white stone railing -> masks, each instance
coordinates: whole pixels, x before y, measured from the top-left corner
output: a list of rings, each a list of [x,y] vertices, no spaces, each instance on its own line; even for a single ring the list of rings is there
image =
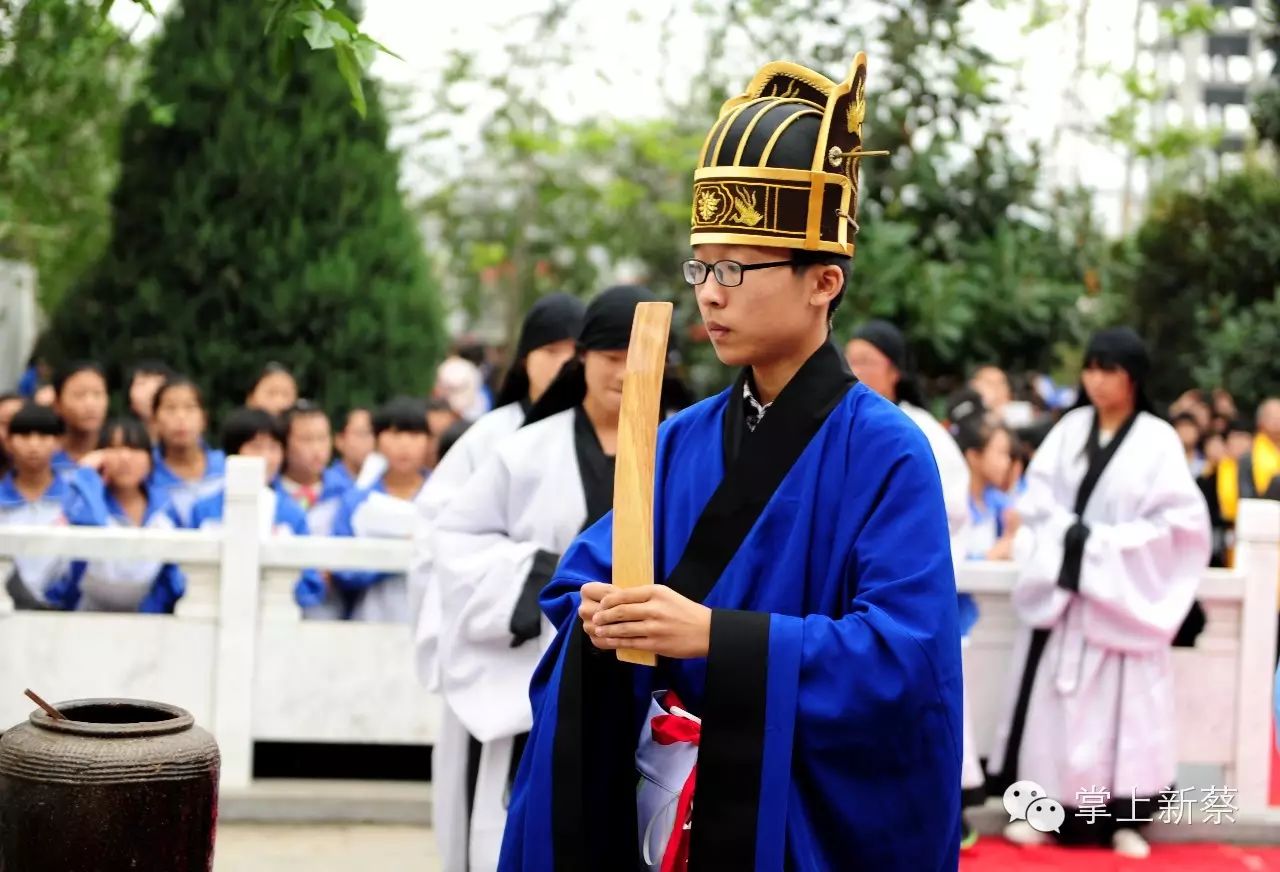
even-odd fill
[[[184,706],[215,733],[223,753],[223,788],[234,791],[250,785],[253,741],[431,744],[438,730],[438,703],[416,680],[408,626],[303,620],[291,594],[300,568],[405,571],[412,555],[409,542],[347,538],[289,537],[259,538],[261,461],[233,457],[228,461],[226,513],[220,531],[166,532],[119,529],[0,527],[0,571],[7,576],[9,555],[48,553],[85,558],[133,558],[177,562],[188,575],[188,591],[173,616],[14,611],[0,584],[0,729],[24,719],[32,708],[21,692],[28,686],[52,700],[94,696],[149,697]],[[1280,558],[1280,502],[1243,501],[1237,528],[1237,569],[1207,571],[1199,593],[1208,621],[1195,649],[1175,649],[1180,759],[1185,763],[1221,765],[1243,812],[1267,806]],[[1018,625],[1008,597],[1016,571],[1011,564],[974,563],[961,572],[959,588],[976,595],[982,615],[964,655],[977,744],[985,753],[1019,666],[1010,660]]]
[[[194,532],[91,528],[0,527],[0,580],[8,576],[10,555],[52,553],[81,558],[132,558],[176,562],[187,575],[188,589],[173,616],[15,611],[0,584],[0,730],[26,718],[31,708],[21,691],[28,686],[52,700],[99,696],[150,697],[183,706],[215,734],[222,751],[222,786],[233,791],[250,785],[253,741],[431,744],[438,730],[438,702],[415,679],[410,628],[402,625],[303,620],[292,593],[300,568],[406,571],[412,555],[409,541],[310,537],[259,538],[263,473],[260,459],[229,458],[224,522],[219,530]]]

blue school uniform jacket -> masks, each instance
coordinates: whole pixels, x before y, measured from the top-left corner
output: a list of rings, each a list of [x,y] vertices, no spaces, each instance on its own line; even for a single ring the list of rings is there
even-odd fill
[[[345,496],[334,520],[333,535],[378,538],[410,538],[419,515],[414,502],[399,499],[387,493],[383,477],[379,477],[372,486],[362,489],[353,489]],[[405,622],[410,620],[406,578],[403,573],[385,573],[373,571],[346,570],[333,572],[333,578],[348,601],[349,617],[357,621]]]
[[[134,611],[144,613],[171,613],[186,589],[186,579],[176,564],[151,561],[114,560],[74,560],[65,578],[49,595],[61,608],[103,611]],[[97,476],[79,476],[67,509],[68,520],[72,525],[102,527],[133,527],[132,521]],[[164,495],[150,492],[141,528],[171,530],[180,527],[179,520]]]
[[[171,470],[164,460],[161,449],[156,447],[153,457],[153,470],[147,482],[148,489],[167,498],[184,527],[192,527],[191,519],[194,504],[221,491],[225,475],[226,454],[219,450],[205,448],[206,470],[203,478],[197,481],[191,481],[181,478]]]
[[[51,464],[55,475],[62,477],[72,476],[80,467],[78,463],[63,449],[58,449],[51,458]]]
[[[660,660],[657,668],[631,666],[592,646],[576,616],[583,582],[612,580],[613,515],[606,515],[570,546],[541,597],[543,611],[559,631],[531,681],[533,724],[512,793],[500,864],[504,872],[637,868],[639,853],[636,754],[653,692],[671,689],[702,722],[691,830],[691,870],[939,872],[958,868],[961,747],[961,662],[952,556],[938,474],[926,437],[891,404],[853,380],[838,349],[826,344],[803,366],[751,433],[742,425],[744,373],[734,387],[679,414],[660,428],[655,488],[655,577],[713,609],[707,659]]]
[[[272,528],[274,532],[302,536],[310,535],[305,513],[295,501],[277,485],[271,489],[275,497],[275,507]],[[190,527],[194,529],[220,526],[224,514],[225,490],[221,489],[196,503],[192,511]],[[312,606],[324,601],[325,589],[324,582],[315,570],[307,569],[302,572],[294,590],[296,602],[303,607]]]
[[[322,486],[325,492],[344,493],[352,489],[356,482],[341,459],[332,462],[322,475]]]
[[[77,490],[88,482],[88,477],[97,478],[89,469],[75,475],[61,476],[55,474],[51,484],[39,498],[28,502],[17,488],[14,473],[10,472],[0,478],[0,524],[50,526],[67,525],[67,506],[75,498]],[[26,555],[13,556],[13,571],[18,588],[10,586],[10,593],[23,600],[23,605],[34,607],[57,605],[57,600],[50,598],[50,593],[63,583],[70,566],[69,561],[58,555]],[[0,579],[0,585],[10,580]]]

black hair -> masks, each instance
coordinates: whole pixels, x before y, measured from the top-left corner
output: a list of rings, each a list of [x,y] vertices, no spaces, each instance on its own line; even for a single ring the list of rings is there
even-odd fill
[[[1247,433],[1252,436],[1256,431],[1255,423],[1252,419],[1240,417],[1231,421],[1227,431],[1228,434],[1235,432]]]
[[[457,419],[461,418],[448,402],[448,401],[438,397],[432,397],[427,400],[424,412],[424,420],[427,413],[434,412],[448,412]],[[430,432],[430,424],[428,424],[428,429]],[[438,435],[433,433],[431,435]]]
[[[59,368],[55,374],[52,382],[55,392],[55,396],[61,397],[65,384],[74,376],[83,372],[92,372],[97,374],[102,380],[105,386],[107,379],[104,368],[96,362],[87,360],[79,360]]]
[[[1180,423],[1190,423],[1199,431],[1200,427],[1198,422],[1194,415],[1188,412],[1181,412],[1174,416],[1171,423],[1175,427]]]
[[[285,445],[284,430],[278,418],[263,410],[247,407],[241,407],[230,413],[222,427],[222,449],[227,455],[238,454],[245,445],[260,435],[266,435],[274,439],[283,449]]]
[[[796,249],[791,251],[791,262],[793,273],[801,274],[811,266],[818,265],[834,265],[840,269],[842,276],[841,290],[830,303],[828,309],[828,319],[832,318],[836,310],[844,298],[849,282],[852,271],[852,258],[846,255],[800,249]]]
[[[348,408],[333,419],[336,421],[341,421],[341,427],[337,428],[338,432],[344,431],[350,423],[352,416],[358,413],[364,413],[368,415],[372,418],[373,410],[370,406],[358,405]]]
[[[953,429],[953,433],[968,419],[975,417],[981,418],[987,413],[981,395],[975,390],[969,387],[963,387],[952,393],[947,400],[947,417]]]
[[[985,416],[979,415],[970,415],[959,422],[955,430],[955,438],[962,452],[975,451],[984,451],[998,433],[1003,432],[1009,435],[1011,442],[1011,448],[1014,435],[1006,426],[992,421]]]
[[[249,394],[252,394],[263,381],[269,376],[277,374],[282,374],[289,377],[296,385],[298,380],[289,369],[281,363],[272,361],[267,363],[260,371],[249,389]]]
[[[1037,450],[1052,429],[1055,423],[1051,418],[1016,429],[1016,435],[1019,445],[1024,447],[1030,452]]]
[[[25,402],[25,399],[22,395],[15,392],[5,392],[0,394],[0,404],[13,400],[17,400]]]
[[[437,463],[444,458],[447,453],[464,433],[469,429],[471,422],[460,418],[447,428],[441,435],[439,441]]]
[[[317,404],[307,399],[299,399],[283,413],[280,420],[286,443],[291,431],[293,422],[300,417],[317,416],[322,416],[328,421],[328,416],[324,409]]]
[[[16,412],[9,425],[9,437],[21,435],[43,435],[61,437],[65,431],[64,421],[50,408],[28,401]]]
[[[190,378],[182,374],[172,373],[167,377],[165,381],[156,392],[152,402],[152,408],[153,414],[157,413],[159,408],[166,393],[171,390],[183,387],[190,388],[196,397],[197,404],[204,410],[204,403],[203,394],[199,386]]]
[[[395,398],[379,407],[373,414],[372,420],[375,437],[389,430],[429,434],[426,416],[428,405],[425,400],[405,396]]]
[[[110,419],[102,429],[97,448],[102,449],[111,447],[115,436],[119,433],[121,446],[146,452],[150,454],[153,448],[151,438],[145,425],[135,417],[129,416],[124,416]]]
[[[158,375],[167,379],[176,373],[173,369],[163,362],[157,359],[142,359],[131,365],[127,371],[125,383],[126,389],[130,388],[136,378],[140,375]]]
[[[457,356],[472,363],[478,367],[483,367],[486,361],[486,348],[482,343],[475,341],[469,341],[458,344],[455,354]]]

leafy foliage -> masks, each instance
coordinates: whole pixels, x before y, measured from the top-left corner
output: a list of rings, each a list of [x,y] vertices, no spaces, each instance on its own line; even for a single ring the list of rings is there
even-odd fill
[[[1275,344],[1250,347],[1252,341],[1265,341],[1267,328],[1255,322],[1274,315],[1276,290],[1280,285],[1280,178],[1270,170],[1257,168],[1224,177],[1202,192],[1183,190],[1166,193],[1154,203],[1149,215],[1129,244],[1128,285],[1130,316],[1139,325],[1153,348],[1155,388],[1166,396],[1183,388],[1194,378],[1209,379],[1200,383],[1210,388],[1221,382],[1233,383],[1246,398],[1280,387],[1275,377]]]
[[[332,407],[427,387],[442,344],[439,305],[416,227],[398,192],[398,157],[386,147],[387,127],[376,88],[367,85],[368,117],[361,120],[347,105],[349,90],[331,63],[296,44],[292,74],[278,77],[262,47],[264,13],[257,0],[184,0],[155,45],[146,87],[156,105],[170,107],[171,117],[159,118],[142,102],[132,108],[126,121],[120,182],[113,196],[113,229],[110,247],[91,275],[69,295],[54,317],[53,340],[64,356],[93,356],[118,373],[138,357],[156,357],[192,374],[222,403],[237,403],[264,362],[278,360],[296,370],[303,392]]]
[[[41,296],[46,306],[56,304],[67,287],[99,256],[109,237],[109,196],[116,177],[119,128],[138,56],[124,35],[98,15],[96,5],[85,0],[29,0],[21,5],[0,4],[0,256],[31,262],[38,270]]]
[[[985,358],[1028,367],[1051,367],[1061,344],[1081,339],[1091,309],[1078,307],[1086,274],[1098,274],[1105,251],[1078,196],[1059,201],[1039,190],[1039,158],[1019,155],[1005,137],[1003,111],[992,92],[999,66],[976,45],[961,23],[965,0],[881,0],[850,16],[843,0],[707,0],[697,5],[705,25],[703,67],[690,94],[675,101],[660,121],[569,123],[553,116],[537,98],[541,76],[570,53],[572,37],[562,32],[570,2],[548,2],[527,50],[514,50],[509,70],[483,74],[467,56],[455,55],[438,101],[444,115],[490,99],[498,106],[483,123],[481,147],[460,173],[423,204],[423,213],[448,257],[449,292],[475,317],[497,311],[510,334],[520,311],[531,299],[553,287],[587,295],[611,280],[639,280],[679,303],[676,318],[697,336],[697,310],[677,271],[687,252],[690,186],[699,145],[724,99],[741,91],[759,65],[781,56],[795,59],[842,78],[857,47],[870,53],[868,147],[890,149],[892,158],[863,162],[861,225],[853,286],[835,324],[840,335],[869,313],[894,318],[906,328],[930,374],[956,373]],[[694,350],[695,377],[704,390],[718,386],[729,375],[708,362],[707,347]]]
[[[1256,95],[1253,108],[1252,119],[1260,137],[1280,149],[1280,62],[1273,68],[1272,81]],[[1268,25],[1267,46],[1273,53],[1280,54],[1280,0],[1271,0],[1264,8]]]

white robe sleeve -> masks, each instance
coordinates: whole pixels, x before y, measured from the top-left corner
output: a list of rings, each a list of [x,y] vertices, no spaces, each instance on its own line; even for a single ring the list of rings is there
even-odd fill
[[[537,543],[516,541],[507,535],[510,528],[511,475],[500,454],[483,464],[438,516],[434,539],[435,583],[440,591],[441,615],[440,640],[441,688],[448,703],[471,735],[482,742],[526,732],[533,723],[527,685],[542,653],[538,638],[512,648],[511,618],[540,548]],[[552,632],[548,625],[543,627],[544,638]]]
[[[1208,565],[1211,547],[1210,521],[1204,499],[1194,483],[1175,435],[1162,425],[1142,447],[1153,454],[1153,471],[1127,482],[1142,493],[1135,517],[1110,524],[1085,519],[1090,531],[1084,549],[1079,592],[1090,606],[1083,629],[1088,640],[1117,650],[1148,651],[1168,646],[1193,603],[1202,570]]]
[[[447,504],[464,488],[483,460],[493,452],[494,444],[517,429],[525,416],[519,407],[504,407],[496,410],[470,427],[450,450],[431,474],[415,501],[417,516],[412,537],[413,555],[407,579],[408,602],[414,630],[415,659],[420,682],[430,691],[438,692],[440,688],[439,639],[442,619],[442,607],[439,586],[434,580],[435,523]]]
[[[1058,621],[1073,595],[1057,586],[1064,554],[1063,539],[1076,518],[1063,504],[1057,487],[1058,470],[1063,461],[1063,452],[1070,450],[1063,435],[1065,428],[1061,421],[1045,438],[1026,471],[1026,489],[1016,504],[1022,522],[1014,541],[1014,559],[1019,567],[1019,575],[1012,593],[1012,602],[1022,621],[1033,628],[1048,628]]]
[[[970,475],[967,463],[954,438],[928,411],[908,403],[901,403],[900,408],[922,431],[928,441],[938,469],[948,523],[953,561],[957,570],[966,558],[966,532],[970,522],[969,503]]]
[[[953,438],[940,424],[924,431],[930,443],[939,470],[954,562],[958,566],[966,559],[965,536],[970,521],[969,508],[970,473],[966,462]]]

